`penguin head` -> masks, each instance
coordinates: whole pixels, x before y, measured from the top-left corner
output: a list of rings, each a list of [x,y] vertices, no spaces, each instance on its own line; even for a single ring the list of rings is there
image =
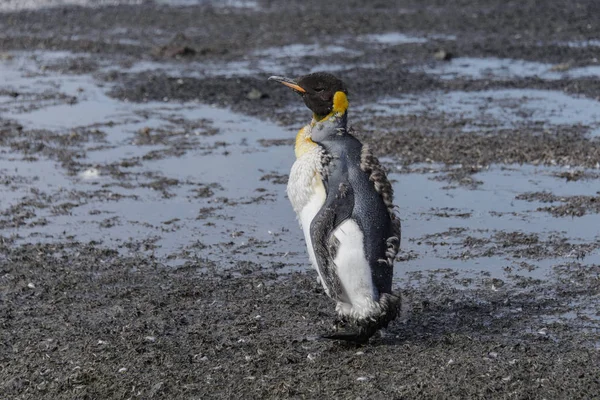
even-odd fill
[[[318,72],[302,76],[296,80],[278,76],[271,76],[268,80],[273,80],[281,83],[291,88],[302,97],[307,107],[313,112],[314,118],[318,121],[332,114],[345,114],[348,108],[347,89],[343,81],[331,74],[323,72]]]

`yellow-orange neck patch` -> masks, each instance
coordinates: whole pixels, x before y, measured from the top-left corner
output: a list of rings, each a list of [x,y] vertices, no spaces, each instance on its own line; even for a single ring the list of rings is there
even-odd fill
[[[310,124],[299,130],[299,131],[295,139],[295,146],[294,146],[296,158],[298,158],[318,146],[311,138],[310,133],[312,128],[318,123],[324,122],[333,116],[342,117],[347,111],[349,104],[346,94],[340,91],[339,91],[334,94],[332,111],[324,117],[320,118],[316,115],[313,115],[313,119]]]
[[[310,136],[306,134],[308,127],[304,127],[300,130],[296,136],[295,143],[295,149],[294,147],[296,158],[300,157],[314,148],[317,144],[311,140]]]

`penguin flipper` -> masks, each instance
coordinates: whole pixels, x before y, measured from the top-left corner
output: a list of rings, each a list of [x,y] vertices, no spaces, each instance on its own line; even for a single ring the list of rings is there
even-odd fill
[[[354,209],[354,193],[348,178],[348,171],[344,158],[337,158],[330,162],[327,175],[324,180],[327,193],[325,202],[311,223],[310,230],[311,239],[318,268],[331,297],[337,300],[342,300],[345,296],[343,287],[336,273],[333,261],[337,252],[338,242],[333,235],[336,228],[343,222],[351,217]]]

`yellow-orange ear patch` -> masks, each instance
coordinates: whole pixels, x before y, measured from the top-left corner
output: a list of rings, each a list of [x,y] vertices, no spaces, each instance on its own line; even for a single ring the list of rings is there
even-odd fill
[[[333,107],[332,111],[335,113],[343,113],[347,111],[349,104],[347,97],[345,93],[340,91],[338,91],[334,94],[333,101]]]

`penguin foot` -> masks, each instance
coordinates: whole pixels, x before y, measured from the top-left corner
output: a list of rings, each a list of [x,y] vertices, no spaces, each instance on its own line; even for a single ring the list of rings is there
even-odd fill
[[[360,344],[364,344],[368,342],[369,338],[375,334],[380,327],[375,323],[368,324],[362,323],[351,323],[345,320],[340,321],[336,321],[333,333],[321,336],[323,339],[338,340]]]
[[[375,333],[376,329],[371,333],[365,331],[361,329],[353,330],[347,330],[339,330],[331,334],[326,335],[322,335],[321,338],[325,339],[334,340],[340,340],[357,344],[363,344],[367,343],[370,337]]]
[[[384,293],[380,301],[382,313],[375,317],[351,321],[343,316],[336,318],[334,325],[334,333],[321,336],[324,339],[341,340],[358,344],[365,344],[379,329],[386,328],[399,312],[401,304],[401,294]]]

